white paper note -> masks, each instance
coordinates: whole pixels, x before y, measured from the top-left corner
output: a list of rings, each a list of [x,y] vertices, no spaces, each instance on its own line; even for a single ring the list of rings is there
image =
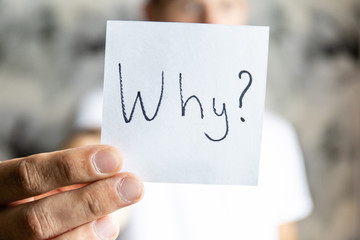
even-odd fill
[[[207,24],[117,21],[109,21],[107,25],[104,90],[104,107],[102,127],[102,143],[116,146],[122,152],[124,160],[124,170],[133,172],[145,181],[156,182],[231,185],[257,185],[258,174],[267,67],[269,27],[215,25]]]

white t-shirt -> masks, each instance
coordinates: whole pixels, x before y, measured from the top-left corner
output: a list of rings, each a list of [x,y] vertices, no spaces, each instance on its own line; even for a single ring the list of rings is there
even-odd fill
[[[264,117],[259,178],[259,183],[257,187],[243,186],[225,186],[174,184],[161,184],[149,183],[145,184],[145,194],[143,199],[133,207],[133,211],[127,228],[123,229],[119,239],[144,240],[157,240],[168,239],[175,240],[224,239],[228,240],[243,239],[247,240],[258,239],[274,240],[278,238],[278,228],[280,224],[298,221],[309,215],[312,209],[312,202],[308,188],[302,155],[295,132],[288,122],[274,114],[266,113]],[[80,129],[99,128],[101,124],[102,102],[102,95],[100,91],[91,94],[85,99],[80,107],[76,125]]]

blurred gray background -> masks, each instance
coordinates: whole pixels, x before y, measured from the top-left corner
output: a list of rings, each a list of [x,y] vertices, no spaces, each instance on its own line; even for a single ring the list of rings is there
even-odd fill
[[[284,116],[292,122],[297,130],[304,154],[310,187],[314,202],[314,210],[312,215],[300,223],[300,233],[301,239],[353,240],[360,239],[360,105],[360,49],[360,0],[354,0],[292,0],[271,0],[265,1],[251,0],[252,8],[250,19],[251,25],[270,25],[271,31],[267,95],[267,108]],[[104,53],[106,19],[123,19],[141,20],[142,0],[111,0],[95,1],[75,0],[71,1],[51,0],[0,0],[0,160],[34,153],[59,149],[71,134],[75,111],[80,98],[94,87],[101,87],[103,79]]]

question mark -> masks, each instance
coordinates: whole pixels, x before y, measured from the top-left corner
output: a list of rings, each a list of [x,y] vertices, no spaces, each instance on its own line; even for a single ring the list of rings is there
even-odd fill
[[[239,108],[242,108],[243,102],[243,98],[245,94],[248,90],[250,87],[252,83],[252,76],[248,71],[244,70],[239,73],[239,79],[241,79],[243,73],[244,75],[244,73],[248,74],[249,78],[249,81],[246,87],[242,92],[239,99]],[[240,118],[242,122],[245,122],[245,119],[242,117]]]

